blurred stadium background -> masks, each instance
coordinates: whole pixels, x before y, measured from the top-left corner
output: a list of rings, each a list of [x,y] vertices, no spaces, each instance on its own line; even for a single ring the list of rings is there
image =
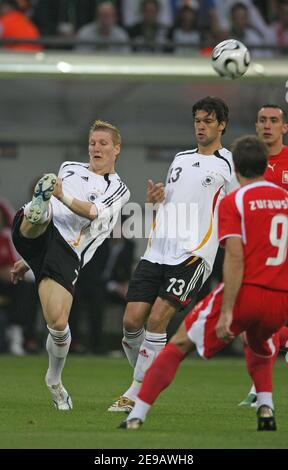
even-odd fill
[[[234,138],[247,133],[253,133],[257,108],[264,103],[276,103],[287,108],[288,82],[287,45],[264,41],[254,50],[251,43],[253,59],[246,76],[234,81],[224,80],[217,76],[211,66],[209,52],[222,36],[213,31],[213,15],[204,44],[184,44],[185,54],[159,51],[159,47],[145,52],[111,53],[106,49],[97,50],[98,41],[92,41],[95,51],[73,50],[79,41],[76,31],[68,37],[59,33],[67,29],[59,27],[68,20],[50,22],[51,30],[45,29],[40,20],[38,27],[44,31],[37,39],[30,40],[30,44],[40,44],[40,50],[33,52],[14,50],[6,46],[21,44],[21,39],[1,38],[0,62],[0,198],[17,208],[29,199],[36,178],[46,172],[56,172],[64,160],[87,161],[87,130],[96,118],[110,121],[120,129],[123,140],[122,150],[116,169],[131,190],[131,200],[144,205],[147,179],[164,181],[168,167],[176,152],[195,146],[190,108],[196,100],[207,95],[215,95],[224,99],[230,107],[230,122],[223,140],[225,146],[229,147]],[[22,302],[12,323],[17,327],[14,339],[20,348],[11,346],[13,334],[9,338],[2,332],[10,328],[11,318],[7,317],[5,293],[0,294],[0,348],[3,340],[2,351],[21,356],[28,352],[42,351],[46,333],[38,308],[27,326]],[[73,352],[90,352],[105,353],[120,349],[123,307],[123,299],[112,299],[108,289],[98,327],[102,347],[93,349],[87,338],[90,326],[84,325],[80,306],[80,318],[76,321],[75,334],[78,341]],[[126,383],[130,370],[124,359],[119,359],[115,366],[112,359],[91,366],[91,358],[70,358],[72,368],[79,369],[79,359],[90,377],[99,368],[115,371],[118,367],[125,380],[115,377],[115,384],[104,386],[101,379],[101,393],[106,394],[109,400],[99,403],[104,408]],[[288,2],[255,2],[244,0],[244,4],[258,9],[264,20],[271,26],[280,19],[276,17],[277,7]],[[25,420],[29,420],[29,413],[21,416],[21,433],[10,440],[8,434],[1,447],[33,447],[33,439],[20,443],[25,431]],[[235,389],[230,396],[232,400],[239,400],[250,384],[243,368],[235,384]],[[54,11],[58,3],[40,0],[35,2],[18,2],[26,15],[25,4],[35,9]],[[135,239],[133,261],[137,260],[145,248],[146,239]],[[22,365],[3,355],[0,362],[6,371],[11,368],[17,370]],[[28,368],[45,367],[43,358],[22,358]],[[99,383],[95,379],[95,387],[86,383],[91,407]],[[15,382],[15,376],[10,374],[11,390],[22,384],[22,378]],[[34,348],[25,345],[25,328],[30,330],[27,341],[34,342]],[[83,6],[89,4],[90,16],[94,14],[95,2],[81,2]],[[208,441],[208,446],[221,447],[221,441]],[[175,387],[168,409],[179,394]],[[80,2],[59,2],[58,4],[78,6]],[[238,397],[235,391],[241,383],[245,385]],[[74,389],[77,396],[77,380],[72,373],[69,378],[75,380]],[[159,447],[165,447],[165,436],[159,440]],[[15,401],[11,399],[8,409],[14,409]],[[156,420],[152,427],[159,437]],[[32,381],[41,380],[41,371]],[[237,346],[229,352],[242,352]],[[11,421],[7,429],[15,423],[12,412]],[[243,446],[248,448],[250,443],[244,439]],[[107,287],[107,279],[98,282]],[[116,7],[121,10],[121,2],[116,2]],[[217,8],[217,0],[209,3]],[[177,322],[172,324],[170,333],[174,330]],[[111,447],[118,447],[113,439]],[[64,446],[70,447],[66,438]],[[58,446],[52,439],[51,446]],[[105,439],[102,446],[109,446]],[[122,448],[129,444],[122,441]],[[17,404],[22,396],[16,396]],[[38,441],[36,447],[45,444]],[[230,447],[238,445],[234,440]],[[148,438],[147,447],[152,446]],[[219,393],[218,404],[222,401]],[[232,368],[230,361],[227,370]]]

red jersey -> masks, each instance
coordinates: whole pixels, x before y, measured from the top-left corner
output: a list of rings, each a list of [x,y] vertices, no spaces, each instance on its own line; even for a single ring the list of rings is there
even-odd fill
[[[260,181],[242,187],[226,196],[221,202],[219,208],[219,223],[218,232],[220,241],[233,237],[240,237],[243,243],[244,253],[244,269],[243,284],[249,284],[268,288],[272,290],[288,291],[288,260],[287,255],[288,233],[288,196],[286,191],[270,182]]]
[[[265,172],[264,176],[266,180],[278,185],[282,187],[288,191],[288,146],[284,146],[278,154],[268,157],[268,166]]]
[[[17,260],[17,254],[14,247],[11,237],[11,233],[10,229],[4,229],[0,231],[0,269],[2,268],[6,268],[14,265],[14,264]]]
[[[0,36],[4,39],[14,38],[17,39],[24,39],[24,38],[33,40],[39,39],[40,35],[38,29],[30,19],[26,17],[23,13],[16,11],[12,11],[5,14],[0,18]],[[23,44],[6,45],[3,47],[19,51],[35,52],[43,50],[42,46],[38,44],[28,44],[23,42]]]
[[[15,213],[15,211],[9,203],[5,200],[1,198],[0,201],[0,214],[2,211],[3,218],[4,216],[3,226],[6,227],[12,227],[13,220]]]

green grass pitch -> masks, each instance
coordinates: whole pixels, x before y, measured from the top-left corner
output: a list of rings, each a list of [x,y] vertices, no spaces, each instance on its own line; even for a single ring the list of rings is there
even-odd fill
[[[54,409],[43,380],[47,364],[46,356],[17,358],[9,356],[0,356],[0,400],[1,404],[0,435],[0,449],[35,449],[39,448],[62,449],[178,449],[273,448],[288,448],[288,366],[282,357],[278,359],[274,371],[274,397],[278,430],[274,432],[256,432],[255,410],[240,408],[236,405],[246,394],[251,384],[246,372],[243,359],[220,358],[208,361],[192,358],[186,359],[181,366],[174,381],[168,389],[161,394],[150,413],[144,426],[138,431],[117,430],[118,423],[127,416],[121,413],[107,413],[107,408],[115,398],[124,391],[131,379],[131,369],[125,359],[100,358],[88,356],[81,357],[69,356],[62,380],[72,397],[74,406],[73,412],[59,412]]]

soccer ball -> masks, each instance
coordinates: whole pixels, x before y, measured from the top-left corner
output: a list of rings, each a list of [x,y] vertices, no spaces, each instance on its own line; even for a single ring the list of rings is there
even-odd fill
[[[233,39],[229,39],[221,42],[213,49],[211,58],[213,67],[218,74],[222,77],[233,79],[237,78],[243,75],[247,70],[249,66],[250,62],[250,54],[246,46],[241,42],[237,40]]]

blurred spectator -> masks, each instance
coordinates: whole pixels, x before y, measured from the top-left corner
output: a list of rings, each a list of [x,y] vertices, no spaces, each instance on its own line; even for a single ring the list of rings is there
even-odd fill
[[[271,34],[271,30],[268,26],[260,12],[253,3],[253,0],[241,0],[241,4],[245,5],[247,9],[249,20],[249,27],[256,31],[263,38],[264,42],[268,44],[272,40],[273,42],[273,35]],[[231,19],[231,8],[237,3],[239,3],[239,0],[217,0],[217,7],[220,24],[221,29],[228,31],[232,28]]]
[[[2,0],[0,4],[0,39],[23,39],[36,40],[40,38],[40,35],[38,29],[30,19],[23,12],[19,10],[15,1],[11,0]],[[2,46],[3,48],[16,51],[27,52],[37,52],[43,49],[42,45],[30,44],[24,42],[20,44],[6,44]]]
[[[35,287],[35,279],[31,269],[25,276],[24,281],[12,286],[10,279],[10,266],[9,268],[9,275],[6,279],[10,285],[7,287],[11,297],[10,307],[7,318],[11,324],[8,330],[8,336],[10,340],[10,352],[17,354],[17,349],[21,350],[21,354],[27,352],[33,354],[39,352],[40,348],[37,336],[36,329],[39,301],[38,294]],[[15,212],[11,205],[5,200],[0,198],[0,213],[4,218],[6,235],[8,234],[7,240],[9,247],[11,242],[11,229]],[[19,255],[15,249],[14,244],[12,244],[11,249],[10,264],[19,259]],[[31,183],[31,192],[33,193],[35,185],[39,178]],[[0,242],[0,253],[3,247]],[[12,345],[16,343],[16,348]],[[20,348],[17,347],[20,343]]]
[[[128,28],[140,22],[141,20],[141,6],[144,0],[121,0],[121,17],[123,25]],[[173,25],[174,17],[174,13],[177,7],[181,6],[182,0],[158,0],[159,7],[158,20],[161,24],[169,27]]]
[[[76,48],[76,50],[84,52],[95,51],[103,51],[113,53],[126,53],[130,51],[130,46],[122,44],[129,42],[129,37],[126,31],[115,23],[117,23],[116,9],[111,1],[105,1],[96,6],[96,19],[95,21],[84,26],[78,31],[76,38],[85,41],[97,41],[98,44],[92,45],[79,44]],[[108,45],[109,42],[117,43],[113,45]]]
[[[261,46],[265,45],[265,37],[263,37],[259,31],[250,26],[249,15],[249,11],[246,5],[240,2],[233,4],[231,11],[231,27],[229,37],[240,40],[242,42],[249,48],[251,53],[254,57],[258,56],[262,56],[273,55],[268,49],[254,48],[251,46]],[[270,39],[270,45],[274,42],[271,36]]]
[[[167,35],[167,27],[160,23],[159,17],[160,7],[158,0],[143,0],[141,7],[141,21],[130,28],[129,33],[131,38],[134,42],[133,46],[133,50],[137,52],[150,52],[163,51]]]
[[[27,352],[34,353],[38,352],[39,346],[36,337],[36,323],[38,300],[35,287],[33,275],[25,277],[25,281],[13,286],[10,280],[10,269],[17,260],[19,256],[15,250],[11,237],[11,230],[14,214],[14,210],[7,201],[0,199],[0,353],[8,349],[12,354],[19,355],[23,355]]]
[[[19,310],[19,300],[17,286],[12,285],[10,279],[10,271],[17,259],[17,254],[13,245],[11,235],[11,219],[13,215],[5,202],[0,201],[0,326],[1,330],[0,335],[0,351],[5,352],[7,346],[6,339],[8,335],[9,351],[16,355],[24,355],[23,342],[23,330],[17,314]]]
[[[177,14],[175,25],[170,31],[168,37],[170,39],[175,43],[174,51],[176,54],[189,55],[196,55],[199,53],[198,48],[188,47],[190,45],[200,46],[201,39],[199,30],[197,26],[198,24],[198,5],[195,1],[189,6],[184,6],[180,8]],[[188,45],[185,47],[186,43]]]
[[[203,42],[209,44],[222,40],[224,36],[223,28],[221,28],[217,6],[217,0],[182,0],[183,6],[193,6],[194,2],[198,4],[198,27],[200,31]],[[212,48],[211,50],[207,52],[211,52]]]
[[[15,211],[8,201],[4,200],[1,196],[0,203],[0,209],[2,216],[2,226],[6,228],[11,228],[12,226]]]
[[[277,12],[277,17],[276,21],[272,24],[273,32],[274,30],[276,44],[279,46],[284,46],[288,47],[288,0],[280,0],[278,1]],[[288,54],[288,52],[286,49],[285,53]]]
[[[10,270],[17,258],[11,239],[11,226],[13,218],[13,212],[5,201],[0,200],[0,205],[0,352],[6,352],[7,348],[7,340],[6,335],[13,295],[10,282]]]

